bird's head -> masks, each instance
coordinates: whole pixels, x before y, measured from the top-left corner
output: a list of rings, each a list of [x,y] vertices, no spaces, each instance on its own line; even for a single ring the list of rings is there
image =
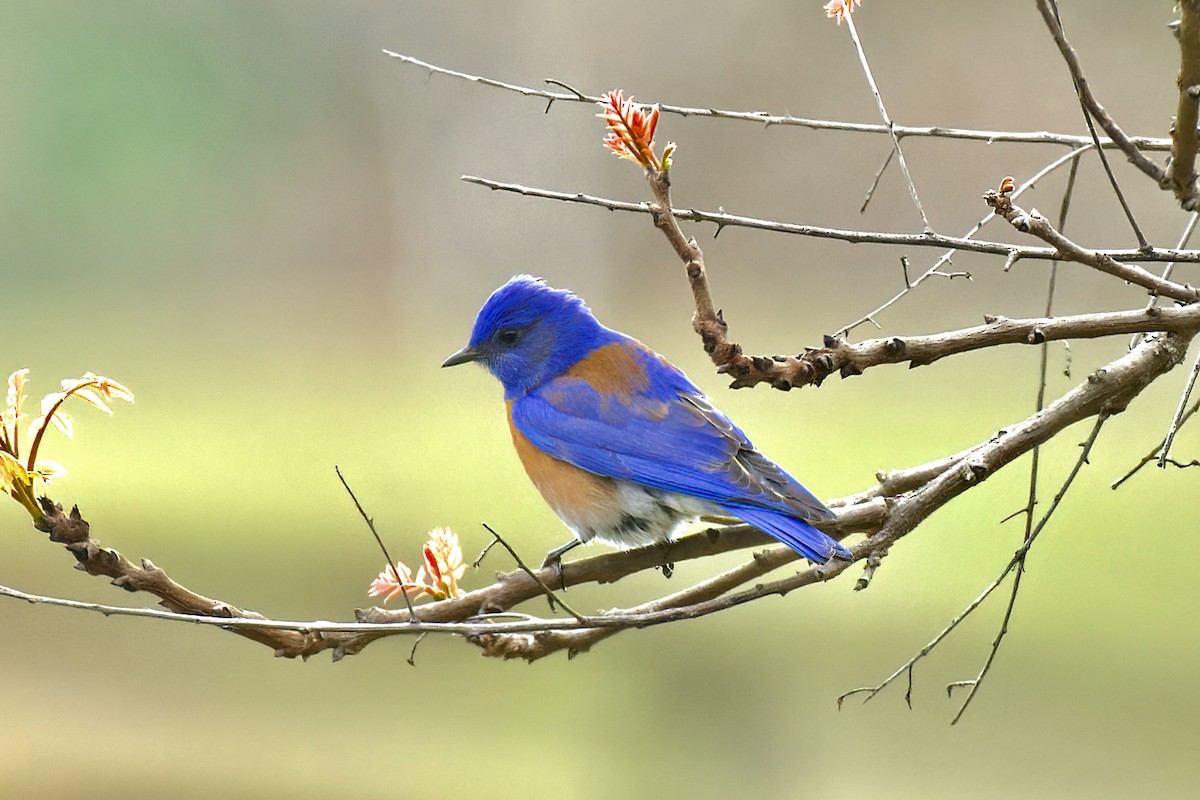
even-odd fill
[[[506,398],[514,398],[563,373],[602,342],[606,329],[599,324],[583,301],[568,291],[554,289],[539,279],[520,274],[495,291],[485,303],[476,318],[468,346],[448,358],[441,366],[446,367],[474,361],[483,364],[504,386]]]

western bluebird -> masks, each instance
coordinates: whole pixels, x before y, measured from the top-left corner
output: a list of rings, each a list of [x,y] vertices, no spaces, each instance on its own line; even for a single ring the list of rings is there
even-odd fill
[[[811,525],[833,519],[833,513],[801,484],[755,448],[748,438],[678,369],[637,340],[601,325],[581,299],[523,274],[494,291],[477,316],[468,346],[446,359],[443,368],[473,361],[482,363],[503,385],[512,439],[523,467],[545,500],[576,537],[548,554],[545,564],[557,563],[566,550],[594,539],[625,549],[669,540],[683,523],[711,513],[737,517],[817,563],[851,556],[845,547]]]

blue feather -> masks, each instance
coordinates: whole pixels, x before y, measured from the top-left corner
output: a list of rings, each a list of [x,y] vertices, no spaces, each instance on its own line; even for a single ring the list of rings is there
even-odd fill
[[[515,400],[512,407],[513,424],[539,449],[587,471],[709,500],[815,561],[825,562],[834,554],[849,558],[849,551],[810,524],[831,519],[833,514],[806,488],[754,448],[743,432],[709,402],[681,372],[656,358],[638,342],[624,337],[624,345],[646,356],[642,362],[649,374],[648,388],[623,402],[602,394],[583,380],[560,375]],[[665,400],[666,415],[655,415]]]
[[[834,556],[849,560],[853,557],[845,546],[829,537],[804,520],[750,505],[736,504],[729,504],[724,506],[730,513],[788,546],[810,560],[819,563],[824,563]]]
[[[756,450],[746,435],[712,404],[683,373],[637,341],[601,325],[580,298],[522,274],[495,291],[478,314],[468,348],[447,364],[479,360],[501,381],[511,406],[512,424],[534,447],[560,460],[594,474],[703,499],[748,522],[812,560],[824,562],[834,555],[850,557],[846,549],[811,525],[832,519],[832,512],[792,476]]]

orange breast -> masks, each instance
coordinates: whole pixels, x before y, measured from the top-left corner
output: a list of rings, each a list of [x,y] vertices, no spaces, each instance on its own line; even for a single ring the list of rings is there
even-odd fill
[[[515,449],[530,479],[548,504],[567,524],[584,538],[591,538],[590,530],[607,527],[621,512],[617,499],[618,491],[615,479],[594,474],[552,456],[538,449],[513,423],[511,407],[513,401],[506,401],[508,421]]]

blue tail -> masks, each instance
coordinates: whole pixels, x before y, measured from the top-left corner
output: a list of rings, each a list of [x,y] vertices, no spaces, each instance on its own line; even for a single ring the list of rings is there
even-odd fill
[[[807,522],[766,508],[744,505],[728,504],[723,507],[733,515],[788,546],[809,560],[822,565],[834,557],[850,560],[852,556],[843,545],[820,531]]]

